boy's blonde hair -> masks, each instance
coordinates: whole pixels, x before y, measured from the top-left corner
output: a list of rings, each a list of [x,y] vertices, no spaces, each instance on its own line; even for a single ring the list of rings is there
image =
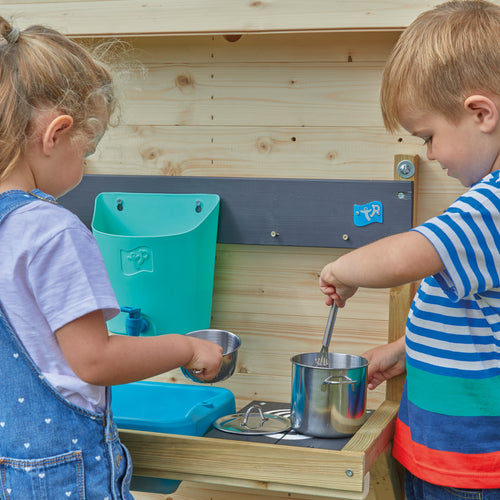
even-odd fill
[[[380,98],[382,113],[385,126],[390,131],[396,131],[400,126],[400,111],[403,106],[421,110],[437,112],[454,121],[461,115],[465,98],[477,92],[495,96],[500,95],[500,7],[483,0],[454,0],[440,5],[429,11],[422,13],[402,34],[387,62],[383,73]]]
[[[97,118],[103,115],[103,110],[109,118],[113,110],[115,101],[111,75],[104,65],[96,61],[83,47],[54,30],[40,26],[33,26],[20,32],[9,24],[4,18],[0,17],[0,34],[5,38],[5,42],[0,44],[0,179],[5,178],[22,155],[32,135],[32,123],[37,110],[51,108],[74,117],[74,133],[84,133],[91,137],[102,132],[103,123]]]

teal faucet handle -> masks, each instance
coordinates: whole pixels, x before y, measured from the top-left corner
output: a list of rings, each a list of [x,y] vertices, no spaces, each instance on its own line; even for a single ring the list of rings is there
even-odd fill
[[[126,306],[120,308],[121,311],[128,314],[125,324],[127,334],[131,336],[138,336],[142,333],[148,330],[149,324],[146,319],[142,317],[140,308],[137,308]]]

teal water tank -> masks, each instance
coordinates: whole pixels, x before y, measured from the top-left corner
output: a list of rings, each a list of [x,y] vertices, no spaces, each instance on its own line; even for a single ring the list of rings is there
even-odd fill
[[[220,197],[215,194],[171,194],[106,192],[96,196],[92,224],[92,230],[101,251],[119,306],[129,308],[140,308],[142,316],[148,321],[147,329],[140,335],[155,335],[169,333],[180,333],[209,328],[210,324]],[[122,312],[107,323],[109,330],[115,333],[126,333],[126,313]]]

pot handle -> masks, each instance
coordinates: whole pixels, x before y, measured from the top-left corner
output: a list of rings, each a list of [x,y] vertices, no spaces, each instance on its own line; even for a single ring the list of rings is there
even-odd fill
[[[261,419],[259,426],[256,428],[258,428],[262,427],[264,423],[268,420],[268,417],[265,417],[260,407],[256,405],[252,405],[246,412],[244,416],[243,422],[240,425],[245,428],[250,429],[251,429],[247,424],[249,417],[252,412],[252,411],[256,409]]]
[[[356,384],[356,382],[350,378],[344,375],[338,374],[340,375],[332,375],[326,378],[323,382],[323,384],[337,385],[338,384],[352,384],[352,385]],[[341,379],[339,380],[331,380],[333,379]]]

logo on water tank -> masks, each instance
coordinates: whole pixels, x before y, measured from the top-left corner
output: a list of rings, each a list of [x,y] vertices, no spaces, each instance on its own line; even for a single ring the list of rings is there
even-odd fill
[[[122,272],[126,275],[132,275],[141,272],[153,272],[153,259],[152,250],[147,247],[138,247],[129,251],[121,250],[121,258]]]

